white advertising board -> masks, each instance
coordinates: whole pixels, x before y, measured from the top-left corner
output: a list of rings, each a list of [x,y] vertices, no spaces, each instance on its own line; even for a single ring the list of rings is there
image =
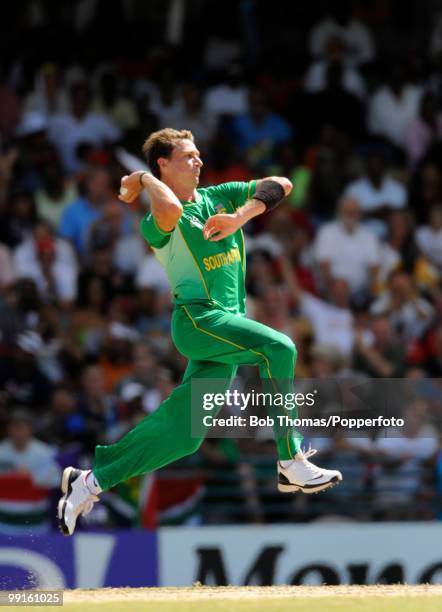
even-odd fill
[[[197,581],[207,585],[228,584],[237,585],[252,584],[327,584],[420,583],[442,583],[442,524],[432,522],[428,523],[339,523],[266,526],[180,527],[161,528],[159,532],[159,584],[167,586],[190,585]]]

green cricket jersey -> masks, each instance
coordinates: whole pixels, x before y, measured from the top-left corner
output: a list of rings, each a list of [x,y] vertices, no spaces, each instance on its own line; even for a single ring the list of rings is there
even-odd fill
[[[184,304],[205,301],[212,303],[230,312],[245,314],[245,258],[244,237],[241,229],[229,236],[217,242],[211,242],[204,239],[202,230],[205,223],[209,217],[219,213],[232,213],[254,195],[257,181],[250,181],[249,183],[233,182],[196,190],[195,202],[183,202],[183,213],[176,227],[170,232],[165,232],[160,229],[151,213],[145,215],[140,225],[142,235],[152,247],[157,258],[166,270],[171,287],[174,304]]]

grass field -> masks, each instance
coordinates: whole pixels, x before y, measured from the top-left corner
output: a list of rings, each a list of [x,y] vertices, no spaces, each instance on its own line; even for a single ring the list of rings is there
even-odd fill
[[[350,586],[286,586],[264,587],[209,587],[199,586],[180,588],[103,589],[91,590],[65,590],[63,611],[76,612],[87,610],[135,612],[150,610],[161,612],[218,612],[222,611],[245,612],[414,612],[442,612],[442,586],[436,585]]]

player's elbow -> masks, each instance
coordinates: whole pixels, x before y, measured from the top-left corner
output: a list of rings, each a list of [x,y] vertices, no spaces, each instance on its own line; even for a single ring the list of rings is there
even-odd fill
[[[288,196],[291,192],[293,188],[293,184],[292,183],[288,178],[284,177],[280,177],[280,183],[282,186],[284,190],[286,196]]]
[[[180,219],[183,211],[183,207],[179,204],[171,203],[166,206],[162,206],[159,210],[154,210],[153,212],[156,220],[161,229],[165,231],[170,231],[176,226]]]
[[[280,184],[284,190],[285,196],[289,195],[292,190],[293,186],[291,181],[288,178],[284,177],[280,177],[272,176],[265,179],[268,180],[272,180]]]

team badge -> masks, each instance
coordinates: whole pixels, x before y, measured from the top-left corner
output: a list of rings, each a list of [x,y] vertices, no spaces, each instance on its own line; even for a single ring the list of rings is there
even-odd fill
[[[190,225],[199,229],[203,230],[203,224],[196,218],[192,216],[190,216],[189,219]]]

